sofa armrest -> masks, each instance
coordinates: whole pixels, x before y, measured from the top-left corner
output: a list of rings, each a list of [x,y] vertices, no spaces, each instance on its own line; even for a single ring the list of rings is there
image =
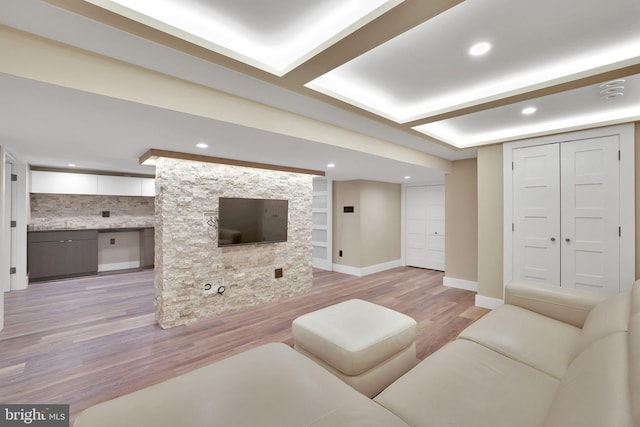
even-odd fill
[[[513,281],[506,286],[505,293],[505,303],[521,307],[560,321],[582,328],[586,318],[595,305],[604,300],[607,296],[574,289],[557,287],[534,282],[520,281]]]

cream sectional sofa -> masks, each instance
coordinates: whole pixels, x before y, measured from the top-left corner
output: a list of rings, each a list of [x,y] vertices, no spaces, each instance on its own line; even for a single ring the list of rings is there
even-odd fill
[[[357,392],[309,359],[283,344],[268,344],[156,385],[87,409],[76,420],[75,427],[180,426],[318,426],[501,427],[628,427],[640,425],[640,284],[636,283],[631,291],[606,298],[587,293],[526,283],[512,283],[506,288],[505,305],[488,314],[462,332],[458,339],[446,345],[398,379],[372,400]]]

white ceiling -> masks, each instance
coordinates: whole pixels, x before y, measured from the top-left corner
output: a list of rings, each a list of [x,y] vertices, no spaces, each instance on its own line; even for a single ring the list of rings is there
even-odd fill
[[[640,119],[640,67],[640,0],[546,0],[535,2],[524,0],[467,0],[446,10],[459,0],[416,1],[326,0],[305,3],[298,0],[259,1],[255,0],[88,0],[129,18],[233,59],[200,58],[166,44],[129,33],[39,0],[1,0],[0,11],[1,24],[104,55],[450,160],[474,157],[475,150],[458,148]],[[0,73],[0,143],[35,165],[60,167],[72,162],[85,169],[106,169],[127,172],[151,172],[150,167],[137,165],[137,158],[149,148],[163,149],[320,170],[333,161],[338,167],[326,171],[333,179],[370,179],[400,183],[407,174],[415,181],[442,180],[442,172],[365,153],[33,81]],[[600,84],[621,76],[618,68],[630,72],[622,83],[624,96],[600,101]],[[421,23],[405,11],[438,6],[445,11]],[[472,43],[488,40],[493,48],[483,57],[470,57],[467,52]],[[371,34],[389,33],[388,41],[368,47]],[[189,10],[192,16],[178,22],[176,8]],[[201,20],[198,35],[188,34],[188,26]],[[202,140],[210,145],[205,153],[193,147]],[[530,105],[538,110],[526,117],[520,111]],[[152,19],[141,14],[142,7],[151,5]],[[390,23],[399,28],[397,38],[388,28]],[[230,39],[214,39],[227,31]],[[245,39],[242,46],[229,43]],[[299,75],[313,76],[301,82]],[[331,16],[338,10],[340,19]]]
[[[636,0],[587,1],[579,0],[530,1],[525,0],[468,0],[316,79],[309,86],[328,92],[399,122],[408,122],[474,104],[483,100],[516,92],[628,60],[640,61],[640,2]],[[481,58],[468,55],[469,48],[477,42],[490,42],[493,48]]]

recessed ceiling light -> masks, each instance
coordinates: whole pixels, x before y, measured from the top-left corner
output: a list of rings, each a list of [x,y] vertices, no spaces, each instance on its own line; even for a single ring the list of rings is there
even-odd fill
[[[537,108],[535,107],[526,107],[520,112],[525,115],[530,115],[536,112],[537,110]]]
[[[201,148],[201,149],[208,148],[208,144],[204,143],[200,143],[196,144],[196,147]]]
[[[334,168],[336,165],[334,163],[330,163],[326,165],[328,166],[326,167],[330,168]]]
[[[407,180],[411,179],[411,176],[407,176],[409,175],[403,177],[405,178],[403,179]]]
[[[69,163],[68,166],[69,167],[76,167],[77,165],[73,163]]]
[[[492,46],[490,43],[486,42],[480,42],[475,44],[474,44],[468,51],[470,55],[475,56],[480,56],[485,54],[490,51]]]

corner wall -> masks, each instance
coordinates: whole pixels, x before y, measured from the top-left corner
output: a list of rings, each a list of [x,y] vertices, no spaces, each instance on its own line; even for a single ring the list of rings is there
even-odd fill
[[[484,297],[502,300],[503,296],[503,185],[502,143],[493,146],[479,147],[477,151],[478,219],[478,294],[476,298]]]
[[[397,184],[360,180],[354,181],[333,181],[333,229],[334,233],[333,246],[334,271],[360,276],[401,265],[401,186]],[[354,206],[354,213],[345,213],[342,209],[346,206]]]
[[[635,250],[636,268],[635,279],[640,280],[640,150],[638,147],[638,143],[640,143],[640,122],[635,122],[635,131],[634,135],[635,139],[635,182],[635,230],[636,234],[635,239]]]
[[[476,284],[478,279],[478,191],[477,160],[474,158],[463,160],[454,161],[451,173],[445,175],[445,234],[446,238],[445,251],[445,278],[460,280]]]
[[[312,176],[308,175],[173,159],[161,158],[156,163],[156,221],[155,236],[156,246],[155,273],[156,295],[156,319],[162,328],[172,327],[239,308],[265,303],[307,292],[312,286]],[[280,243],[221,248],[217,247],[216,230],[205,222],[205,213],[213,213],[217,216],[219,197],[237,197],[283,199],[289,200],[288,225],[288,241]],[[215,279],[223,279],[226,290],[223,295],[215,293],[205,296],[203,290],[204,283],[210,283]],[[276,279],[273,272],[277,268],[283,268],[284,277]]]

